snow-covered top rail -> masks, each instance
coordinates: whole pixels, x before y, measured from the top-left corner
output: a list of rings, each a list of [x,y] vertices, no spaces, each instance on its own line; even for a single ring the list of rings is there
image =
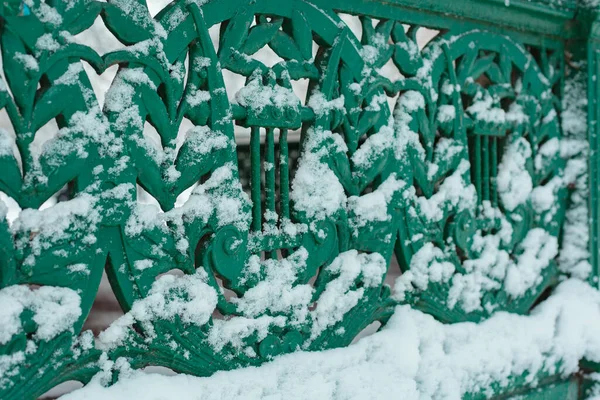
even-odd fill
[[[566,1],[365,1],[194,0],[168,2],[136,0],[28,0],[0,5],[3,73],[0,90],[3,124],[0,134],[0,399],[30,399],[66,380],[117,379],[119,370],[156,365],[195,375],[261,363],[283,353],[346,346],[371,323],[386,323],[398,305],[408,305],[443,322],[480,321],[501,310],[525,315],[566,276],[593,281],[597,274],[597,151],[588,158],[588,140],[588,97],[595,108],[595,93],[587,87],[597,69],[594,42],[577,42],[581,32],[592,32],[593,12]],[[125,314],[97,337],[82,330],[93,303],[104,270]],[[509,392],[525,382],[491,382],[495,392]],[[573,19],[579,11],[587,17],[578,25]],[[595,56],[588,66],[582,47]]]

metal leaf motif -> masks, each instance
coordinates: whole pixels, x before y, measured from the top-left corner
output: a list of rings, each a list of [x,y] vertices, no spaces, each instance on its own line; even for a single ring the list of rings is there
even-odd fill
[[[28,211],[11,227],[0,208],[0,293],[25,293],[33,298],[47,291],[77,300],[79,312],[62,331],[46,336],[35,318],[34,300],[18,314],[18,331],[0,346],[0,357],[24,357],[11,368],[10,379],[0,378],[1,399],[33,398],[66,380],[88,381],[101,370],[98,360],[126,358],[133,369],[155,364],[200,377],[241,366],[258,365],[283,353],[347,346],[371,322],[386,323],[396,305],[409,304],[446,322],[479,321],[498,309],[525,314],[559,276],[553,255],[522,294],[508,288],[508,273],[485,272],[478,308],[461,301],[459,286],[485,257],[485,241],[499,240],[495,248],[512,261],[525,256],[534,234],[558,242],[569,195],[563,179],[564,160],[552,147],[563,137],[558,119],[563,53],[527,47],[508,37],[484,31],[464,31],[462,26],[441,33],[422,50],[417,42],[420,26],[361,16],[362,36],[358,38],[336,13],[303,0],[284,4],[263,0],[228,8],[209,2],[174,1],[153,18],[145,2],[133,0],[34,2],[29,15],[16,15],[16,8],[2,8],[3,28],[1,42],[7,90],[1,89],[0,100],[9,117],[17,138],[0,131],[0,145],[10,142],[10,151],[0,146],[0,190]],[[105,332],[96,347],[90,332],[81,332],[105,270],[125,316]],[[531,191],[548,190],[554,197],[554,208],[536,203],[533,195],[513,204],[504,196],[500,176],[505,159],[524,156],[518,172],[531,181]],[[68,36],[88,30],[98,15],[124,48],[101,56]],[[88,62],[98,74],[115,65],[119,68],[102,110],[80,61]],[[403,293],[383,283],[394,255],[400,263]],[[274,281],[294,294],[293,298],[260,306],[270,298],[265,284]],[[36,154],[33,144],[46,124],[56,122],[59,130]],[[246,81],[239,93],[228,93],[224,70]],[[270,68],[255,54],[268,47],[281,59]],[[327,307],[334,291],[346,308],[341,313]],[[295,84],[307,80],[307,99],[299,99]],[[140,204],[139,193],[153,197],[159,207]],[[64,201],[42,210],[44,201],[63,196]],[[160,143],[151,143],[144,126],[154,129]],[[210,36],[215,24],[221,24],[217,45]],[[249,129],[243,144],[235,124]],[[39,374],[38,369],[49,364],[56,366],[52,373]],[[415,277],[420,273],[430,275],[425,286]],[[465,193],[443,195],[453,185]],[[246,330],[235,332],[236,323],[245,324]],[[290,138],[299,129],[298,143]],[[188,121],[194,128],[181,131]],[[383,69],[396,69],[391,77]]]

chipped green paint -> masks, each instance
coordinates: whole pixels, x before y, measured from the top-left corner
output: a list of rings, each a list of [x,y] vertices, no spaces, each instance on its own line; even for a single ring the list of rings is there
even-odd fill
[[[71,289],[60,294],[80,296],[79,312],[54,334],[44,334],[34,301],[18,312],[19,327],[5,340],[0,334],[0,399],[32,399],[67,379],[86,382],[99,370],[125,357],[134,369],[154,364],[201,377],[222,370],[261,363],[286,352],[347,346],[371,322],[386,322],[397,304],[408,303],[446,322],[479,321],[498,309],[525,314],[560,277],[553,252],[543,246],[538,251],[551,253],[535,278],[521,287],[510,280],[519,272],[518,259],[528,257],[528,241],[559,243],[570,193],[563,180],[564,159],[550,148],[562,135],[559,118],[564,84],[566,38],[578,37],[571,27],[576,5],[512,0],[509,8],[499,1],[449,3],[442,1],[412,2],[236,0],[174,1],[152,19],[144,0],[3,2],[1,44],[5,82],[0,93],[0,104],[9,116],[15,135],[16,152],[0,150],[0,190],[24,208],[37,209],[59,191],[64,201],[44,211],[24,211],[27,217],[10,228],[3,214],[0,223],[0,289],[34,285]],[[359,293],[357,302],[331,321],[314,311],[334,280],[341,280],[340,259],[354,251],[370,266],[397,257],[403,276],[399,293],[392,293],[380,274],[375,281],[365,270],[352,277],[345,291]],[[156,297],[158,277],[177,268],[206,293],[214,293],[215,312],[203,316],[155,314],[145,320],[137,312]],[[287,262],[297,266],[289,287],[311,288],[307,304],[251,311],[240,302],[251,297],[269,277],[269,270]],[[105,269],[121,306],[133,319],[97,346],[83,328]],[[124,48],[101,56],[73,38],[90,27],[98,16]],[[531,191],[549,191],[554,198],[549,206],[517,195],[504,174],[509,157],[521,159],[520,170]],[[240,343],[213,344],[211,331],[235,319],[270,320],[265,328],[236,334]],[[118,71],[101,109],[81,61],[100,74],[118,64]],[[172,285],[160,304],[182,305],[195,299],[191,287]],[[507,267],[499,276],[478,265],[492,246]],[[51,120],[61,129],[55,139],[36,151],[36,133]],[[243,76],[246,84],[231,104],[223,70]],[[384,199],[384,217],[368,218],[361,212],[361,200]],[[548,397],[574,399],[572,384],[549,380]],[[340,11],[360,15],[363,36],[357,37],[335,12]],[[511,387],[498,387],[497,393],[524,393],[525,398],[539,398],[539,392],[526,393],[526,383],[517,379]],[[441,31],[423,50],[416,41],[422,25]],[[268,46],[282,61],[270,67],[258,60],[254,53]],[[162,212],[137,203],[141,188],[157,200]],[[151,124],[161,139],[155,148],[144,138],[144,124]],[[236,143],[235,125],[250,129],[249,144]],[[424,285],[419,279],[421,266],[440,268]],[[299,98],[293,83],[308,80],[308,99]],[[183,138],[177,137],[184,120],[196,127]],[[189,188],[195,189],[184,207],[174,206]],[[300,129],[300,157],[293,156],[298,146],[291,133]],[[208,29],[219,24],[217,47]],[[336,189],[349,200],[336,203]],[[385,77],[382,68],[394,68],[393,77]],[[475,304],[463,290],[479,294]],[[479,277],[468,275],[476,267],[484,271]],[[394,98],[393,113],[386,103]]]

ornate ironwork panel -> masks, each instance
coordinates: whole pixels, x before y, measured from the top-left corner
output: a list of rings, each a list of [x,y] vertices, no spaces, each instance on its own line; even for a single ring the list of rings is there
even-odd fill
[[[394,1],[389,3],[257,0],[173,1],[154,16],[142,0],[28,0],[1,4],[1,46],[4,78],[0,87],[0,103],[11,124],[0,131],[0,192],[23,210],[13,221],[0,201],[0,398],[32,399],[67,379],[86,382],[103,369],[116,381],[121,359],[137,369],[154,364],[197,376],[264,362],[284,353],[346,346],[373,321],[385,324],[397,304],[408,304],[444,322],[480,321],[498,310],[526,314],[567,274],[593,278],[597,269],[594,245],[565,240],[565,220],[587,218],[571,210],[586,199],[587,182],[567,164],[583,153],[561,154],[561,141],[588,133],[564,129],[565,86],[582,79],[585,55],[567,53],[569,44],[589,35],[569,26],[577,7],[569,2],[516,2],[438,2]],[[83,328],[104,271],[125,314],[96,338]],[[93,24],[105,26],[121,47],[104,53],[84,41]],[[108,91],[100,95],[87,76],[117,71]],[[597,207],[593,204],[590,241],[597,245]],[[577,247],[585,256],[564,259],[560,249]],[[389,268],[399,268],[393,287],[385,283]],[[569,383],[559,384],[554,397],[573,392]]]

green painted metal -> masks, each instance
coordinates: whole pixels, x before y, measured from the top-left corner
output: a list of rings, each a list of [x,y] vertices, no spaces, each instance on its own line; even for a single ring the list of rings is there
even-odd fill
[[[571,21],[579,11],[574,3],[512,1],[509,8],[499,1],[334,1],[226,0],[172,2],[152,19],[144,0],[3,2],[1,44],[5,79],[0,98],[15,133],[16,152],[0,151],[0,190],[24,208],[36,210],[59,191],[66,201],[44,211],[25,210],[26,221],[10,227],[5,217],[0,222],[0,287],[29,298],[31,285],[63,288],[61,301],[77,296],[81,312],[67,320],[68,329],[47,333],[35,301],[24,300],[18,329],[0,343],[0,399],[32,399],[67,379],[86,382],[102,368],[125,357],[134,369],[155,364],[198,376],[247,365],[257,365],[277,355],[299,349],[317,350],[348,345],[364,328],[376,321],[385,323],[396,304],[407,303],[446,322],[479,321],[498,309],[526,314],[561,277],[553,256],[537,281],[521,292],[506,287],[507,276],[484,275],[479,306],[473,306],[456,285],[484,256],[488,239],[508,258],[517,259],[527,251],[527,239],[544,231],[548,241],[559,241],[570,191],[559,185],[566,160],[546,149],[562,135],[559,118],[565,74],[567,40],[581,37]],[[346,292],[361,293],[356,303],[325,327],[313,309],[340,275],[335,262],[352,250],[389,265],[395,255],[405,277],[418,274],[419,258],[433,247],[438,253],[426,262],[445,265],[447,277],[430,279],[429,285],[405,278],[405,291],[394,295],[381,279],[373,283],[365,270],[352,277]],[[240,305],[272,279],[269,274],[287,262],[298,266],[288,286],[313,289],[307,309],[271,305],[256,312]],[[132,318],[108,333],[103,345],[95,346],[90,333],[81,331],[105,269],[121,307]],[[157,279],[177,268],[206,293],[215,293],[216,311],[200,324],[185,315],[140,314],[143,307],[180,307],[196,297],[191,287],[172,285],[157,304]],[[549,208],[512,198],[510,190],[498,184],[505,159],[521,156],[533,190],[550,189],[555,200]],[[125,47],[102,56],[73,38],[99,19]],[[498,388],[504,399],[515,393],[530,398],[576,398],[572,383],[550,384],[542,397],[517,378],[512,386]],[[210,334],[221,325],[250,319],[269,321],[264,328],[232,335],[241,343],[213,344]],[[102,109],[82,65],[82,60],[99,74],[118,64],[118,72]],[[393,186],[385,195],[385,218],[364,219],[358,201]],[[591,159],[592,264],[597,272],[597,160]],[[242,76],[246,82],[234,105],[223,75],[223,69]],[[52,120],[61,131],[36,154],[36,133]],[[328,194],[336,190],[323,174],[331,172],[350,205],[329,207]],[[357,37],[339,16],[340,11],[360,16],[363,36]],[[415,39],[424,26],[441,31],[423,50]],[[269,67],[254,55],[268,46],[282,61]],[[137,203],[141,188],[156,199],[163,213]],[[147,143],[143,125],[150,124],[161,138],[158,150]],[[445,189],[458,185],[464,188],[457,201],[438,201]],[[597,121],[596,82],[590,82],[590,123]],[[590,73],[597,72],[596,39],[588,44]],[[236,143],[235,125],[249,129],[249,144]],[[294,93],[294,82],[309,81],[307,100]],[[175,207],[178,198],[188,189],[195,188],[185,207]],[[197,127],[184,138],[177,135],[184,120]],[[301,129],[299,160],[291,135]],[[380,72],[385,66],[403,77],[391,80]],[[219,23],[218,46],[210,37]],[[598,136],[591,130],[590,142],[594,150]],[[311,210],[304,204],[322,195]],[[472,188],[474,203],[463,196]],[[430,215],[434,203],[441,212]],[[393,113],[386,103],[394,98]]]

